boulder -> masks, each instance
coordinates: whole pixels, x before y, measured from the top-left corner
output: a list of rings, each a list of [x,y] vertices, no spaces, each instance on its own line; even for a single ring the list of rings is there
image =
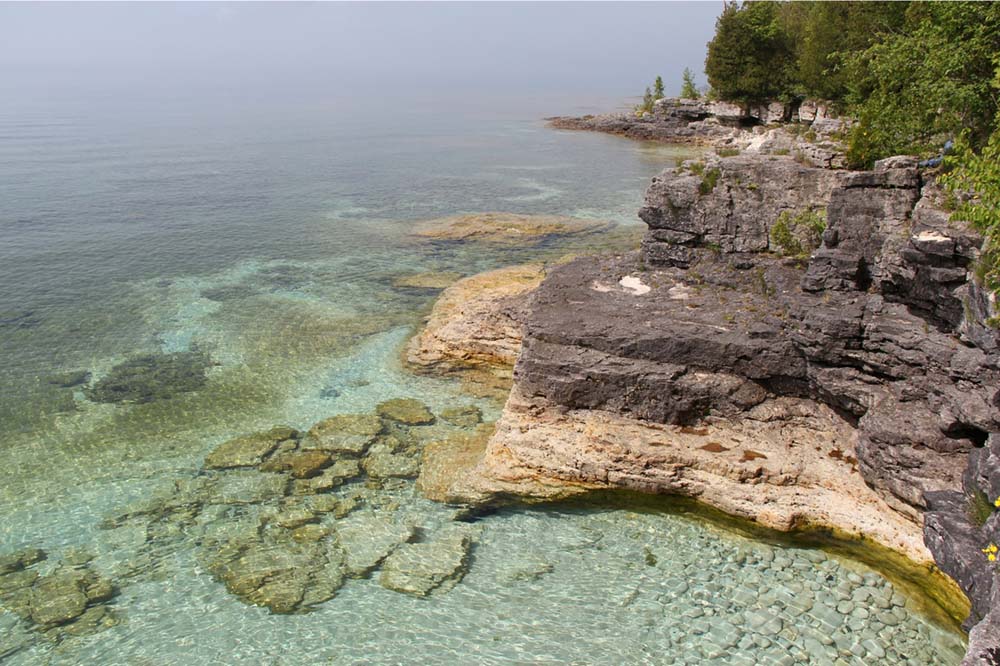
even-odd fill
[[[399,423],[414,426],[434,424],[435,418],[431,411],[421,401],[411,398],[397,398],[380,403],[375,410],[382,418]]]
[[[437,589],[448,589],[461,579],[467,566],[474,528],[467,525],[454,525],[443,529],[428,541],[402,545],[386,558],[382,565],[379,583],[389,589],[418,596],[425,596]]]
[[[302,450],[319,450],[331,453],[361,455],[377,438],[384,428],[380,419],[373,415],[347,414],[334,416],[316,424],[309,430],[301,445]]]
[[[288,427],[280,426],[267,431],[238,437],[227,441],[220,445],[205,457],[204,467],[208,469],[223,469],[241,467],[253,467],[261,464],[265,458],[275,450],[281,442],[295,439],[298,435],[297,431]]]

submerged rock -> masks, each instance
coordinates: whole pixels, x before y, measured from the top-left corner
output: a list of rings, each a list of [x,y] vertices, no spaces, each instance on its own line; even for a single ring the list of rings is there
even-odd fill
[[[387,446],[380,443],[371,448],[363,463],[364,468],[370,478],[412,478],[418,476],[420,469],[419,457],[413,455],[408,455],[404,453],[395,453]]]
[[[346,414],[331,417],[314,425],[308,432],[301,445],[304,450],[316,449],[333,453],[342,453],[360,455],[374,442],[383,429],[383,424],[376,415]]]
[[[278,541],[267,535],[255,535],[245,539],[232,541],[206,553],[207,567],[234,594],[250,604],[268,607],[273,613],[307,612],[314,605],[332,598],[343,583],[342,553],[323,541],[290,539]]]
[[[347,458],[338,460],[311,478],[293,481],[293,493],[302,494],[323,493],[341,485],[348,480],[357,477],[361,472],[361,464],[357,459]]]
[[[415,532],[413,525],[397,523],[391,516],[380,515],[370,510],[356,512],[346,519],[338,522],[336,533],[337,542],[344,554],[345,568],[350,575],[358,577],[364,576],[374,569],[400,545],[410,540]]]
[[[283,441],[295,439],[298,434],[294,429],[282,426],[267,431],[243,436],[226,441],[215,449],[206,457],[204,467],[210,469],[220,469],[240,467],[250,467],[258,465]]]
[[[445,409],[441,411],[440,415],[443,420],[453,425],[465,428],[469,428],[478,425],[482,420],[482,412],[477,406],[471,405]]]
[[[69,388],[78,386],[87,383],[91,378],[91,372],[86,370],[78,370],[59,373],[51,375],[47,378],[47,383],[63,388]]]
[[[444,529],[429,541],[404,545],[394,551],[383,563],[379,583],[386,588],[418,596],[424,596],[437,589],[448,589],[460,580],[464,574],[472,541],[473,527],[466,525],[454,525]]]
[[[43,632],[56,629],[77,635],[87,634],[114,625],[116,621],[103,604],[114,596],[116,591],[111,581],[85,566],[73,567],[62,565],[45,575],[39,575],[38,571],[22,568],[34,564],[44,558],[39,550],[33,549],[8,559],[8,565],[12,564],[18,568],[7,567],[7,572],[0,576],[0,599],[4,607],[20,616],[37,630]]]
[[[570,217],[543,215],[526,215],[509,213],[487,212],[434,219],[418,224],[414,235],[426,239],[460,241],[475,241],[496,244],[515,244],[536,243],[549,236],[574,234],[595,231],[609,227],[609,223],[602,221],[586,220]]]
[[[63,624],[80,616],[86,608],[88,599],[84,591],[81,578],[68,573],[58,572],[40,579],[32,589],[30,612],[31,618],[35,623],[44,627]]]
[[[443,290],[458,280],[462,278],[462,274],[454,272],[424,272],[422,273],[412,274],[399,277],[393,280],[392,286],[401,288],[424,289]]]
[[[377,413],[384,418],[407,425],[426,425],[434,423],[435,417],[427,407],[418,400],[410,398],[397,398],[380,403],[376,408]]]
[[[164,354],[153,354],[136,357],[117,365],[105,376],[83,391],[87,398],[94,402],[107,403],[143,403],[170,398],[180,393],[198,391],[208,382],[204,372],[213,364],[208,355],[201,352],[193,351]]]
[[[305,451],[292,451],[274,456],[261,466],[261,470],[274,472],[281,471],[289,471],[293,479],[306,479],[318,476],[323,469],[329,466],[332,462],[330,455],[323,451],[313,450]]]
[[[46,559],[46,554],[43,550],[35,548],[30,548],[0,557],[0,576],[8,574],[17,571]]]
[[[288,487],[288,477],[283,474],[252,471],[236,471],[219,475],[217,481],[211,488],[204,502],[210,504],[257,504],[279,498],[284,496]]]
[[[33,328],[39,325],[42,321],[41,317],[32,311],[0,311],[0,328],[17,328],[26,329]]]

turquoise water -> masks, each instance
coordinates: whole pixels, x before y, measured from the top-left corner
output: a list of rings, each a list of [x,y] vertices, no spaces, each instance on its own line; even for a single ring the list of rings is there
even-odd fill
[[[634,246],[642,227],[634,214],[649,178],[689,152],[598,135],[551,131],[537,119],[546,113],[590,110],[522,105],[444,113],[408,108],[400,101],[390,109],[322,108],[201,115],[182,113],[0,113],[0,444],[7,470],[0,491],[0,556],[25,548],[44,548],[49,558],[29,568],[44,576],[60,565],[83,567],[112,581],[118,594],[106,603],[112,626],[77,636],[61,631],[42,632],[0,601],[0,659],[13,664],[158,664],[805,663],[917,663],[958,663],[963,639],[920,615],[914,603],[874,571],[812,551],[752,542],[692,517],[616,509],[506,510],[473,520],[418,497],[410,480],[348,482],[330,494],[362,506],[344,519],[325,514],[318,523],[335,533],[342,520],[390,521],[415,528],[413,542],[431,541],[454,526],[469,527],[471,545],[460,580],[420,598],[382,587],[378,572],[345,582],[334,597],[305,614],[276,615],[230,594],[209,569],[211,534],[250,529],[267,511],[288,508],[296,499],[276,497],[240,507],[199,499],[198,509],[113,521],[152,497],[171,498],[183,483],[204,478],[203,456],[228,438],[282,424],[302,429],[334,414],[367,413],[387,398],[418,397],[436,413],[458,404],[478,405],[486,420],[497,418],[500,404],[464,394],[457,382],[413,375],[399,365],[399,350],[433,301],[436,292],[393,287],[393,278],[425,270],[467,273],[579,251]],[[567,215],[615,222],[611,231],[545,241],[529,248],[417,241],[409,233],[414,221],[480,211]],[[184,353],[205,363],[193,369],[197,390],[170,392],[172,377],[144,402],[97,402],[91,389],[123,362],[148,355],[158,367]],[[867,613],[865,597],[885,597],[886,608]]]

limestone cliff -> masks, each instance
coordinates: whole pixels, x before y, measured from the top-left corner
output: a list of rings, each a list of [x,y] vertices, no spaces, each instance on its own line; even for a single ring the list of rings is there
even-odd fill
[[[958,581],[974,605],[967,626],[974,626],[967,664],[989,664],[996,639],[999,584],[982,548],[1000,541],[1000,513],[994,511],[979,525],[968,509],[973,499],[992,502],[1000,493],[1000,334],[984,322],[996,313],[996,301],[970,278],[982,239],[942,210],[940,190],[909,158],[889,158],[867,172],[836,171],[808,166],[790,157],[756,155],[716,160],[665,171],[652,182],[639,215],[649,226],[640,254],[584,259],[552,269],[532,297],[524,322],[524,339],[507,408],[481,458],[439,495],[480,502],[507,496],[548,498],[608,487],[693,496],[724,510],[781,529],[823,525],[886,545],[919,561],[930,561],[920,533],[940,567]],[[776,231],[781,219],[787,227],[806,213],[826,221],[814,252],[804,237],[798,253],[779,245]]]

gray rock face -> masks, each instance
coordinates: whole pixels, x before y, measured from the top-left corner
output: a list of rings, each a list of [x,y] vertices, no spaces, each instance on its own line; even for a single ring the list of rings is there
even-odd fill
[[[843,130],[847,125],[847,120],[836,117],[825,103],[807,100],[797,105],[774,102],[751,106],[694,99],[664,98],[655,102],[652,114],[621,113],[549,118],[550,124],[556,128],[589,130],[622,135],[639,140],[656,140],[674,142],[696,142],[729,137],[741,128],[782,123],[794,122],[819,135],[829,135]]]
[[[835,408],[857,432],[857,469],[892,507],[916,519],[927,509],[927,546],[975,602],[970,625],[995,613],[996,567],[988,567],[983,548],[1000,540],[1000,511],[979,527],[969,523],[967,498],[978,491],[992,503],[1000,494],[1000,360],[997,331],[985,322],[997,312],[995,298],[974,284],[970,272],[983,239],[942,211],[939,187],[924,182],[913,158],[890,158],[867,172],[839,172],[805,166],[789,158],[740,156],[666,171],[653,180],[639,215],[649,227],[640,255],[578,260],[552,270],[534,297],[514,378],[521,393],[575,409],[598,409],[650,421],[692,426],[706,417],[751,418],[753,408],[781,395],[812,400]],[[822,246],[805,260],[781,259],[773,254],[772,226],[783,211],[826,213]]]
[[[967,656],[962,666],[993,666],[1000,656],[1000,553],[992,553],[992,548],[1000,545],[1000,509],[995,503],[1000,497],[1000,434],[992,433],[984,446],[970,453],[961,491],[951,490],[928,494],[929,509],[925,516],[925,540],[940,567],[958,582],[972,602],[972,612],[966,622],[966,628],[971,628]],[[989,560],[990,553],[994,555],[994,562]]]
[[[804,166],[788,158],[763,159],[759,156],[739,156],[733,158],[710,160],[694,172],[689,165],[666,171],[654,179],[647,191],[644,205],[638,215],[650,227],[643,243],[643,252],[649,265],[687,267],[698,258],[697,248],[725,253],[757,253],[771,250],[770,229],[784,211],[795,214],[805,210],[826,208],[835,187],[843,178],[843,172]]]

